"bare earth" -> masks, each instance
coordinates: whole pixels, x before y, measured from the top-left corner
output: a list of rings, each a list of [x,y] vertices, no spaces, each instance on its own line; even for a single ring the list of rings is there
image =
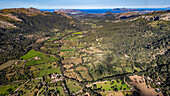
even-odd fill
[[[140,88],[140,92],[138,91],[142,96],[155,96],[160,95],[158,96],[163,96],[162,92],[157,93],[153,88],[152,89],[150,85],[146,85],[145,79],[141,76],[133,75],[135,76],[131,76],[129,77],[133,82],[133,86],[136,86],[139,90]]]

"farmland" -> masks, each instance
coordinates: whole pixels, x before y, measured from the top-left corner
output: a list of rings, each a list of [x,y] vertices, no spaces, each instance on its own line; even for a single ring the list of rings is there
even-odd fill
[[[40,70],[39,77],[40,77],[50,74],[54,73],[59,74],[60,74],[60,68],[54,68],[50,69]]]
[[[100,89],[100,90],[105,91],[113,91],[126,90],[130,90],[130,87],[127,87],[129,86],[120,80],[113,80],[111,81],[104,82],[100,83],[97,83],[90,88],[95,89],[101,88]]]
[[[14,85],[12,85],[0,86],[0,95],[3,94],[7,94],[12,93],[16,88],[17,90],[18,85],[16,84]]]
[[[106,16],[100,17],[101,15],[88,14],[84,16],[77,16],[69,18],[69,15],[59,12],[49,13],[44,12],[42,16],[33,17],[27,16],[25,19],[31,20],[36,17],[35,22],[41,17],[45,16],[41,21],[46,18],[50,18],[54,16],[59,16],[49,20],[44,24],[58,20],[61,22],[65,21],[62,27],[57,25],[52,26],[47,30],[38,32],[34,34],[30,32],[18,34],[15,42],[17,46],[9,45],[10,41],[2,42],[1,45],[4,46],[0,51],[4,52],[11,55],[15,54],[17,58],[12,60],[15,56],[8,58],[10,61],[7,62],[0,65],[0,95],[8,95],[39,96],[59,96],[73,96],[71,95],[80,96],[88,95],[93,96],[135,96],[151,94],[168,96],[169,88],[169,74],[168,76],[169,68],[169,32],[169,21],[160,20],[154,21],[152,15],[141,16],[137,18],[115,19],[110,19]],[[21,43],[23,49],[17,45],[21,40],[29,40],[24,43],[26,44]],[[17,54],[21,51],[22,54],[17,55],[16,52],[6,51],[4,50],[17,50],[14,48],[18,48]],[[38,29],[31,28],[32,30],[37,31]],[[5,44],[6,44],[11,48],[6,48]],[[2,63],[6,61],[6,59],[2,59]],[[6,54],[1,57],[5,58]],[[155,17],[157,13],[153,13]],[[3,40],[7,40],[4,36]],[[130,20],[135,19],[134,22]],[[63,18],[61,20],[57,18]],[[32,39],[32,42],[28,41]],[[20,14],[18,13],[14,15]]]
[[[44,54],[44,53],[39,52],[32,50],[30,50],[27,54],[21,57],[20,59],[29,60],[27,61],[25,66],[29,66],[39,64],[45,63],[53,61],[57,61],[58,59],[53,56]]]

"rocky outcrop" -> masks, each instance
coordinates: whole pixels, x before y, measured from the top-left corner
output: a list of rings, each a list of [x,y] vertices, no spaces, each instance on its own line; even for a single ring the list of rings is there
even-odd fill
[[[170,13],[166,13],[166,14],[161,15],[161,20],[163,20],[170,21]]]
[[[7,29],[12,28],[16,28],[16,26],[8,22],[4,21],[0,21],[0,28],[6,28]]]
[[[3,19],[2,16],[12,20],[15,21],[23,21],[16,16],[14,16],[11,14],[4,14],[0,13],[0,19]]]

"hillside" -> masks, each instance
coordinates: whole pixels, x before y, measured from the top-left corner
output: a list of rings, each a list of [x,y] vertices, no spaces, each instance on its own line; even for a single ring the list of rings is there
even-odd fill
[[[73,19],[68,17],[67,15],[59,13],[45,13],[40,11],[40,10],[33,8],[21,8],[17,9],[16,8],[12,9],[6,9],[0,10],[0,37],[1,35],[0,42],[0,64],[1,64],[5,62],[8,60],[16,58],[23,55],[24,54],[32,47],[34,47],[30,44],[32,44],[39,38],[47,37],[51,36],[55,34],[56,33],[51,31],[55,31],[55,29],[60,30],[73,29],[77,30],[78,28],[77,26],[73,26],[74,24],[70,22],[73,21],[71,22],[75,21]],[[32,38],[28,37],[31,36]]]
[[[105,14],[96,14],[74,15],[74,16],[58,12],[51,13],[47,12],[42,12],[36,9],[32,8],[25,9],[21,8],[22,9],[6,9],[0,11],[1,21],[1,27],[0,56],[2,65],[0,65],[0,95],[11,95],[40,96],[44,95],[77,96],[91,95],[89,96],[106,96],[110,95],[117,96],[136,96],[145,95],[151,93],[155,95],[164,96],[162,95],[168,96],[170,91],[169,86],[169,66],[170,62],[169,60],[170,56],[169,52],[170,48],[169,44],[170,42],[170,25],[169,16],[170,12],[166,11],[153,12],[146,14],[140,14],[133,12],[114,14],[110,12],[106,12]]]

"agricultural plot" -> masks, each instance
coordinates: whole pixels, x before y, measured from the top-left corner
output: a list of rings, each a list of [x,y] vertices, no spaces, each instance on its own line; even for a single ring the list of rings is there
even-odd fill
[[[38,64],[45,63],[53,61],[58,61],[59,59],[54,57],[54,56],[44,54],[44,53],[39,52],[32,50],[30,51],[25,55],[21,57],[20,58],[20,59],[24,59],[25,60],[29,59],[26,63],[25,67],[26,66],[29,66]]]
[[[120,82],[117,82],[117,80],[113,80],[111,81],[104,82],[100,83],[97,83],[90,87],[93,89],[97,89],[100,88],[102,92],[103,91],[113,91],[126,90],[130,90],[130,86],[129,88],[128,85],[124,83],[120,80],[118,80]]]
[[[10,85],[0,86],[0,95],[5,94],[9,94],[16,90],[18,86],[18,84],[14,84],[16,85]]]
[[[44,55],[43,57],[43,55],[39,57],[42,59],[36,60],[34,59],[27,61],[25,66],[32,66],[33,65],[45,63],[54,61],[58,61],[59,59],[52,56],[48,56],[48,57]]]
[[[132,73],[133,71],[133,69],[129,67],[126,67],[124,68],[126,73]]]
[[[68,69],[72,67],[74,67],[74,65],[72,64],[66,64],[62,66],[67,69]]]
[[[142,71],[140,68],[134,67],[135,70],[139,72]]]
[[[60,68],[58,67],[56,68],[47,69],[43,70],[40,70],[39,77],[46,76],[46,75],[54,73],[58,74],[62,73],[60,72]]]
[[[63,52],[70,51],[74,51],[74,49],[63,49],[59,51]]]
[[[42,42],[49,39],[50,38],[52,37],[44,37],[39,39],[35,42],[37,43]]]
[[[72,58],[74,59],[70,59],[64,60],[61,62],[64,64],[71,64],[72,63],[77,64],[82,63],[82,59],[80,58]]]
[[[81,90],[82,89],[80,85],[76,82],[69,79],[66,79],[66,83],[68,87],[70,90],[71,94],[72,94]]]
[[[126,96],[120,91],[116,92],[112,91],[113,92],[107,91],[109,92],[101,92],[99,93],[103,96]]]
[[[21,57],[19,58],[25,60],[33,58],[37,56],[45,55],[43,53],[35,51],[36,50],[30,50],[28,53]]]
[[[45,42],[44,45],[44,47],[58,47],[60,45],[57,43]]]
[[[56,62],[51,62],[53,63],[48,63],[37,65],[31,66],[32,71],[34,69],[42,70],[50,68],[56,68],[57,67]]]
[[[57,86],[57,90],[59,91],[60,96],[65,96],[63,88],[59,86]]]
[[[0,66],[0,70],[1,70],[10,66],[19,60],[11,60],[1,65]]]
[[[76,72],[77,70],[81,75],[82,77],[88,81],[92,81],[93,80],[91,76],[89,75],[88,71],[89,70],[85,67],[80,66],[76,68]]]
[[[65,75],[69,78],[73,78],[79,81],[82,81],[81,77],[79,77],[79,76],[76,72],[72,71],[66,71]]]
[[[53,41],[57,39],[59,39],[59,37],[54,37],[52,38],[51,38],[47,41]]]
[[[28,83],[23,86],[18,91],[17,93],[19,93],[20,95],[22,95],[22,96],[33,96],[33,95],[38,95],[36,94],[38,92],[39,89],[38,89],[38,85],[37,84],[39,83],[37,81],[39,81],[39,80],[35,80],[35,82],[31,82],[30,80]],[[36,87],[37,86],[37,87]]]
[[[78,35],[83,33],[81,32],[74,32],[76,33],[72,33]]]
[[[119,72],[119,74],[123,73],[122,68],[121,68],[114,66],[113,67],[114,73],[118,74]]]

